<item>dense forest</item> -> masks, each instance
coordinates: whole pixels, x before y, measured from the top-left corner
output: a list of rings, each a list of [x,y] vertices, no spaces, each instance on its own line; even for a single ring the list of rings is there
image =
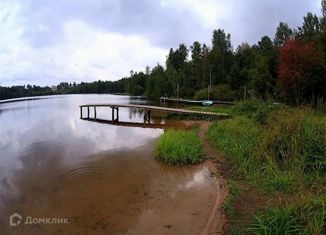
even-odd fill
[[[222,29],[213,30],[211,45],[202,44],[196,40],[189,48],[184,44],[180,44],[178,48],[171,48],[167,56],[165,66],[158,64],[151,70],[148,66],[145,72],[137,72],[131,71],[129,76],[115,82],[107,81],[100,81],[79,84],[63,83],[59,84],[55,90],[48,87],[26,86],[0,87],[0,99],[4,99],[27,96],[58,94],[83,93],[125,93],[133,95],[144,95],[149,99],[155,101],[161,96],[192,98],[196,99],[237,100],[252,97],[295,103],[314,103],[325,100],[326,94],[326,0],[322,0],[322,17],[309,13],[304,17],[302,26],[293,29],[285,22],[281,22],[277,28],[274,39],[264,35],[257,44],[251,45],[244,42],[234,50],[231,41],[231,36]]]

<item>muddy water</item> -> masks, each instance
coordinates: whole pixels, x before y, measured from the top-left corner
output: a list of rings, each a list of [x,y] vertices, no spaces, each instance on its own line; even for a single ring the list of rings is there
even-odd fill
[[[199,166],[183,168],[167,166],[155,161],[152,154],[155,141],[164,131],[160,129],[148,129],[107,125],[80,120],[78,105],[88,103],[119,103],[142,102],[128,97],[103,95],[77,95],[73,96],[62,96],[45,99],[0,104],[0,234],[201,234],[213,206],[216,195],[216,181],[204,166]],[[142,113],[128,110],[120,110],[120,119],[124,121],[142,122]],[[27,216],[34,219],[51,218],[67,218],[69,222],[64,224],[39,222],[31,224],[25,224]],[[18,226],[9,226],[9,216],[14,213],[20,214],[23,218]],[[110,117],[108,110],[102,110],[97,112],[100,118]],[[158,118],[153,122],[165,123],[164,119]]]

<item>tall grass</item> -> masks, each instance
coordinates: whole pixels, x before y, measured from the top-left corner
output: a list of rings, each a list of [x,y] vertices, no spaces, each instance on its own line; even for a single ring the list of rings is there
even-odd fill
[[[261,132],[248,118],[239,116],[229,120],[223,121],[215,123],[209,130],[208,135],[209,139],[212,141],[216,148],[226,154],[230,158],[233,163],[236,174],[240,176],[249,177],[254,174],[256,170],[260,164],[255,158],[254,153],[254,147],[261,137]]]
[[[218,150],[220,150],[228,156],[234,165],[234,170],[236,174],[246,177],[259,185],[263,184],[268,192],[279,190],[290,192],[293,185],[305,174],[316,173],[326,173],[326,123],[324,118],[313,115],[313,110],[307,108],[297,109],[270,106],[267,104],[255,100],[253,103],[241,103],[235,106],[233,112],[236,116],[232,119],[218,122],[211,127],[208,133],[209,138]]]
[[[238,194],[238,186],[235,182],[231,181],[229,181],[228,184],[228,191],[229,189],[228,195],[227,197],[223,203],[222,207],[226,213],[229,218],[234,218],[235,214],[235,210],[233,204],[235,199]]]
[[[326,212],[325,201],[320,199],[311,200],[302,202],[298,205],[287,205],[280,207],[271,208],[255,216],[250,225],[248,230],[249,230],[251,234],[268,235],[282,235],[286,234],[291,235],[303,234],[310,235],[319,235],[326,234]]]
[[[257,100],[241,102],[232,108],[233,119],[216,122],[209,130],[208,137],[217,149],[225,154],[230,160],[233,166],[233,171],[236,176],[240,176],[248,180],[253,186],[262,188],[265,192],[270,193],[281,191],[294,196],[302,191],[311,191],[310,196],[305,202],[298,205],[294,203],[281,207],[271,208],[258,214],[250,225],[249,234],[326,234],[326,220],[325,213],[326,193],[324,189],[326,174],[326,117],[320,114],[316,115],[313,109],[305,107],[296,108],[279,105],[275,105]],[[324,195],[317,199],[318,195]]]
[[[273,158],[281,169],[286,170],[293,170],[300,169],[304,173],[316,172],[325,173],[326,167],[326,123],[324,119],[312,115],[313,110],[305,108],[299,109],[288,111],[282,110],[273,112],[268,121],[269,123],[267,127],[268,131],[265,138],[265,147],[273,157]]]
[[[166,130],[157,142],[155,146],[154,154],[156,158],[166,163],[171,164],[182,165],[197,164],[205,159],[205,155],[203,149],[202,144],[195,130],[189,131]]]

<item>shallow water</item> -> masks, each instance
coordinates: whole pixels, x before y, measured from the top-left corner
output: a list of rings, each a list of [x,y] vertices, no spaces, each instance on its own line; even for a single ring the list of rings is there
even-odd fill
[[[183,168],[167,166],[153,160],[153,147],[156,139],[163,133],[163,129],[151,129],[115,126],[81,120],[78,105],[90,103],[142,103],[143,101],[124,96],[100,95],[71,95],[50,97],[29,101],[0,103],[0,234],[173,234],[199,234],[203,228],[213,203],[216,192],[216,181],[204,166],[199,166]],[[143,112],[125,109],[120,109],[120,121],[143,122]],[[65,224],[53,224],[45,223],[25,224],[27,217],[38,218],[67,218],[69,222]],[[18,226],[9,226],[9,216],[16,212],[24,217]],[[97,111],[98,118],[110,118],[110,110],[103,108]],[[158,117],[152,122],[167,123],[164,117]],[[172,123],[180,127],[181,123]]]

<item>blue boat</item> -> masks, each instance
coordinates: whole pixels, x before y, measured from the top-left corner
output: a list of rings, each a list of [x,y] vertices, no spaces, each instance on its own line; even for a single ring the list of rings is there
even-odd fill
[[[212,106],[213,104],[213,102],[209,100],[205,100],[207,101],[203,101],[202,104],[204,106]]]

